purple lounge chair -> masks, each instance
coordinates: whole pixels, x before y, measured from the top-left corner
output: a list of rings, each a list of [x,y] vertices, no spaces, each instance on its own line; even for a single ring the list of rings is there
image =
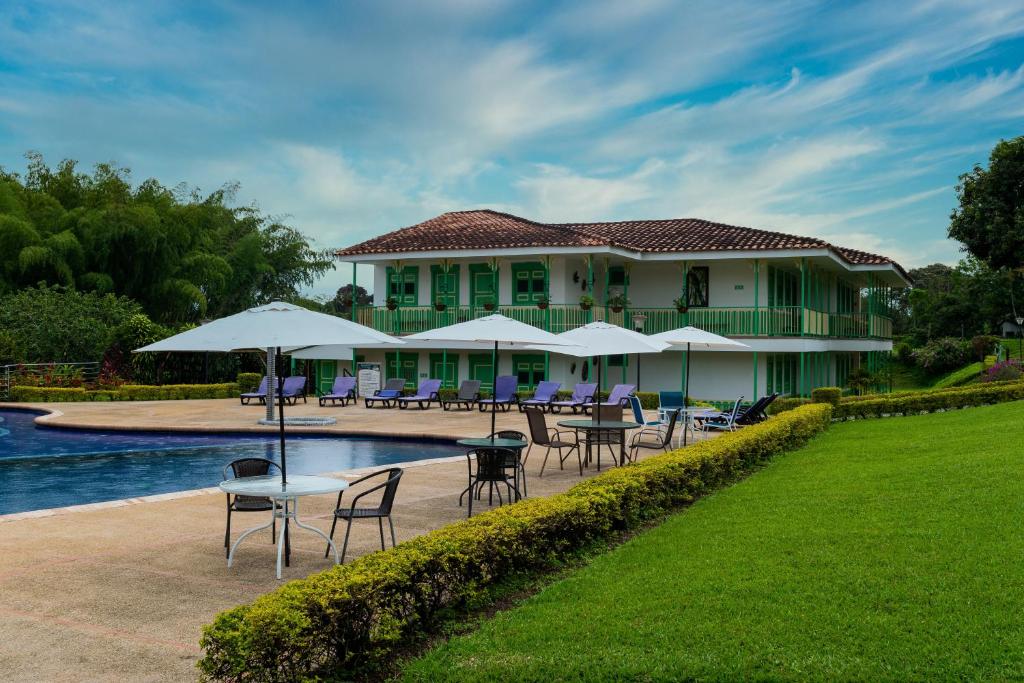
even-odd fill
[[[597,383],[577,383],[574,388],[571,398],[567,400],[558,400],[551,402],[549,406],[552,413],[559,413],[563,407],[571,408],[574,415],[587,404],[593,401],[597,388]]]
[[[382,404],[384,408],[390,408],[394,406],[397,399],[402,396],[405,384],[405,378],[392,378],[387,380],[383,389],[376,390],[373,395],[364,399],[365,407],[369,408],[378,402]]]
[[[319,397],[319,403],[321,407],[326,406],[328,400],[334,406],[339,400],[344,407],[350,401],[355,403],[356,399],[356,378],[353,376],[341,376],[335,378],[332,388],[330,393]]]
[[[240,401],[242,405],[248,405],[251,400],[255,399],[261,404],[265,405],[266,401],[267,385],[268,380],[267,376],[264,376],[261,381],[258,388],[253,392],[240,393]]]
[[[295,405],[300,397],[305,403],[307,402],[306,387],[306,376],[294,376],[285,378],[281,397],[286,402]]]
[[[538,383],[533,396],[528,399],[519,401],[519,408],[520,412],[524,412],[527,406],[533,406],[538,407],[543,411],[552,404],[556,397],[557,393],[561,386],[561,382],[547,381],[542,381]]]
[[[618,406],[625,407],[628,403],[629,396],[631,396],[635,388],[635,385],[629,384],[616,384],[612,389],[607,400],[602,401],[602,405]],[[593,402],[583,405],[584,413],[589,413],[595,404]]]
[[[493,404],[506,412],[510,409],[511,405],[517,401],[516,397],[517,377],[509,375],[507,376],[498,376],[496,379],[496,384],[493,398],[479,399],[477,403],[481,412],[486,412],[487,408]]]
[[[431,402],[436,402],[440,405],[441,403],[439,395],[442,380],[436,379],[430,379],[421,381],[415,395],[409,396],[404,396],[396,399],[399,408],[404,409],[413,403],[417,404],[421,410],[429,407]]]

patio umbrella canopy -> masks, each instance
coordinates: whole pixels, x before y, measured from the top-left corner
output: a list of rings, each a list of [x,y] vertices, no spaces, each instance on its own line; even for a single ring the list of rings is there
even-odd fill
[[[650,338],[665,342],[676,348],[686,347],[686,359],[683,378],[683,384],[684,406],[689,392],[690,354],[692,348],[707,351],[734,351],[751,348],[745,344],[692,326],[680,328],[652,335]],[[684,445],[685,443],[685,429],[684,431]]]
[[[547,351],[580,357],[604,356],[624,354],[657,353],[669,348],[670,344],[652,337],[605,322],[593,322],[557,335],[563,342],[572,345],[556,347],[541,345],[532,346],[531,349]],[[596,402],[600,407],[601,364],[597,363],[598,387]]]
[[[277,363],[272,361],[274,357],[280,358],[282,348],[302,348],[318,344],[356,346],[367,344],[398,345],[403,341],[346,319],[316,312],[286,302],[274,302],[222,318],[135,350],[135,352],[232,352],[256,350],[267,350],[269,374]],[[279,403],[278,418],[280,430],[280,444],[282,481],[287,482],[286,448],[284,426],[283,398]],[[268,380],[267,397],[267,417],[272,419],[274,394],[273,383]],[[278,375],[278,394],[283,394],[283,378]]]
[[[559,349],[571,345],[575,342],[564,340],[561,335],[555,335],[528,324],[520,322],[499,314],[494,314],[472,320],[410,335],[404,338],[412,342],[488,343],[493,346],[493,380],[492,387],[496,387],[497,374],[497,353],[499,349],[530,348],[536,345],[544,345]],[[492,403],[491,420],[491,438],[494,438],[496,419],[496,400]]]

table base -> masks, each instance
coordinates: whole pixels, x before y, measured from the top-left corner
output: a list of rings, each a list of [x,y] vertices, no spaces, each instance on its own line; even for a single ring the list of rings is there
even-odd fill
[[[319,529],[315,527],[301,523],[298,518],[298,498],[286,498],[281,500],[281,506],[276,505],[278,499],[274,499],[275,504],[271,521],[263,525],[246,530],[236,540],[232,546],[227,559],[227,567],[232,566],[235,553],[240,543],[251,534],[270,528],[276,519],[282,520],[278,534],[277,550],[276,579],[282,579],[282,565],[286,544],[287,527],[290,521],[294,522],[296,527],[313,532],[323,538],[334,555],[335,565],[340,562],[339,554],[331,538]]]

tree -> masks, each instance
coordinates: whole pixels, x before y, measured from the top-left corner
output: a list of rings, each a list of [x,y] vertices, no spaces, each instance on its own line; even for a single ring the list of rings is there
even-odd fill
[[[0,169],[0,295],[40,283],[129,297],[142,305],[144,311],[157,322],[177,324],[233,313],[275,299],[295,299],[301,291],[334,266],[330,252],[315,249],[301,232],[250,207],[232,206],[238,184],[229,184],[208,195],[182,185],[170,190],[151,178],[133,188],[128,170],[111,164],[98,164],[91,175],[79,172],[74,161],[64,160],[51,170],[39,154],[29,153],[25,177]]]
[[[337,290],[336,296],[326,304],[327,309],[339,315],[349,316],[351,312],[352,300],[352,284],[346,284]],[[365,288],[356,285],[356,306],[367,306],[373,304],[373,299],[372,294],[368,293]]]
[[[1024,266],[1024,136],[1007,141],[1000,141],[991,152],[988,170],[978,165],[969,173],[962,175],[956,189],[960,207],[952,212],[948,235],[962,243],[966,250],[995,269],[1018,269]]]

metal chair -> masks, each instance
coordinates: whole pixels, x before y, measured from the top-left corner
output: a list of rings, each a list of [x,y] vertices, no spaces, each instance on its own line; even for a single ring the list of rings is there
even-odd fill
[[[505,464],[509,467],[515,467],[517,477],[521,477],[522,483],[522,497],[528,497],[525,468],[524,466],[525,458],[523,458],[522,450],[520,450],[515,460]],[[519,440],[525,443],[530,442],[525,434],[521,432],[513,430],[503,430],[494,433],[492,437],[503,439]]]
[[[600,470],[600,464],[601,446],[607,446],[615,464],[620,465],[616,449],[622,445],[622,441],[618,432],[610,431],[597,431],[592,436],[592,442],[597,448],[598,469]],[[593,419],[598,422],[618,422],[623,421],[623,406],[620,402],[613,404],[602,404],[594,407],[594,414]]]
[[[629,461],[635,462],[638,448],[659,449],[668,452],[674,430],[680,414],[677,410],[671,413],[667,425],[660,424],[656,427],[645,427],[632,437],[629,449]]]
[[[227,557],[230,552],[230,533],[232,512],[262,512],[274,510],[275,504],[270,498],[253,496],[227,494],[227,515],[224,545]],[[280,467],[275,461],[264,458],[249,457],[236,460],[228,464],[222,470],[222,479],[262,476],[268,475],[273,467],[280,473]],[[272,530],[271,543],[276,540],[276,515],[272,521]]]
[[[513,450],[504,448],[485,447],[473,449],[467,452],[467,459],[469,482],[467,489],[468,495],[468,517],[472,516],[473,501],[484,484],[499,484],[498,490],[499,506],[503,504],[500,485],[504,484],[508,491],[510,503],[519,495],[516,485],[515,476],[509,478],[506,463],[515,458],[516,454]],[[493,503],[494,486],[492,486],[489,496],[489,505]],[[460,507],[463,502],[460,496]],[[474,461],[476,466],[474,471]]]
[[[560,469],[564,469],[564,462],[574,449],[577,453],[581,477],[583,473],[583,463],[578,440],[564,441],[560,438],[563,433],[569,433],[553,429],[549,430],[546,424],[546,419],[542,410],[531,406],[525,410],[531,435],[531,445],[522,459],[524,466],[533,445],[546,446],[547,448],[539,475],[542,476],[550,452],[553,448],[558,451]],[[568,449],[568,453],[563,455],[563,449]]]
[[[350,487],[386,475],[387,479],[356,495],[348,508],[342,508],[341,503],[344,491],[340,492],[329,536],[333,540],[338,519],[347,519],[347,525],[340,562],[344,563],[353,520],[378,518],[378,523],[382,550],[386,550],[383,526],[383,519],[388,519],[393,547],[397,543],[391,513],[398,486],[403,473],[402,468],[391,468],[372,473],[350,482]],[[367,495],[383,490],[380,501],[376,507],[359,507],[358,502]],[[329,556],[330,546],[325,549],[325,558]]]

